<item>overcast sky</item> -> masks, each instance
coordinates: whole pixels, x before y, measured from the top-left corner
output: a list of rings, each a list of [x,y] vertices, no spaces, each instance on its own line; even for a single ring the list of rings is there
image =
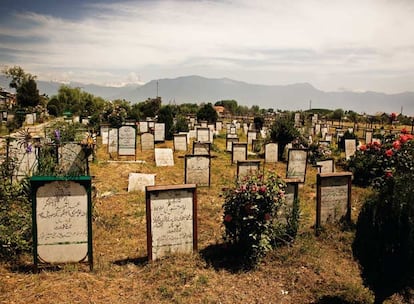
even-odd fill
[[[414,0],[268,0],[263,1],[241,0],[119,1],[99,0],[37,0],[0,0],[0,67],[17,65],[42,80],[76,81],[101,84],[117,84],[190,75],[198,75],[211,78],[225,77],[250,83],[279,85],[306,82],[324,91],[350,90],[355,91],[377,91],[391,93],[414,91]]]

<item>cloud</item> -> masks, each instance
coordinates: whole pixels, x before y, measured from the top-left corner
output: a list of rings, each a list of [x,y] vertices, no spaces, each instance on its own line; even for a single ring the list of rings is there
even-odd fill
[[[414,41],[414,1],[363,0],[357,1],[324,0],[272,1],[196,1],[182,0],[178,1],[138,1],[87,3],[82,8],[82,18],[64,18],[46,14],[27,12],[16,15],[14,22],[1,25],[0,30],[0,42],[3,48],[17,51],[14,56],[11,52],[0,53],[0,63],[15,60],[9,64],[18,64],[40,77],[53,74],[59,79],[59,73],[72,73],[73,80],[93,82],[121,82],[128,81],[130,73],[137,73],[147,81],[154,77],[173,77],[188,71],[196,71],[208,76],[229,77],[235,75],[241,80],[269,83],[282,80],[281,74],[286,73],[286,81],[304,81],[305,77],[316,86],[328,88],[346,86],[370,85],[368,79],[361,83],[354,83],[350,74],[379,69],[394,75],[394,82],[399,80],[399,71],[404,74],[414,68],[414,47],[407,42]],[[271,78],[272,72],[279,76]],[[393,90],[391,82],[388,89]]]

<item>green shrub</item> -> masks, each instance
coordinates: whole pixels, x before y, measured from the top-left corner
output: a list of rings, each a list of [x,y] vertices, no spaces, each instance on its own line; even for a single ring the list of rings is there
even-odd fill
[[[265,255],[270,250],[281,240],[287,239],[287,234],[291,234],[288,239],[292,239],[296,233],[297,229],[297,220],[293,221],[290,217],[287,219],[283,218],[282,211],[286,209],[284,197],[285,183],[277,175],[269,174],[266,179],[262,176],[253,174],[246,177],[236,183],[235,187],[226,191],[225,196],[223,221],[225,229],[224,240],[240,254],[245,262],[245,266],[254,267]]]
[[[282,159],[283,154],[286,144],[290,143],[296,139],[299,143],[301,137],[300,133],[295,127],[293,121],[287,118],[280,118],[274,122],[271,128],[270,137],[272,142],[276,142],[279,144],[278,153],[279,159]]]

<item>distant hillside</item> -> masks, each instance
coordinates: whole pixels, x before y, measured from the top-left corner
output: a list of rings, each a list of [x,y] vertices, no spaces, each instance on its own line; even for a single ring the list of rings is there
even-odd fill
[[[400,112],[402,107],[404,115],[414,116],[414,92],[406,92],[398,94],[388,94],[376,92],[365,92],[361,93],[351,92],[325,92],[317,89],[307,83],[301,83],[289,85],[263,85],[246,83],[225,78],[219,79],[211,79],[198,76],[187,76],[171,79],[164,79],[154,80],[142,85],[131,85],[123,87],[110,87],[77,83],[69,83],[73,87],[82,87],[83,90],[106,99],[125,99],[134,103],[143,101],[157,95],[161,96],[164,103],[174,102],[178,104],[188,102],[193,103],[210,102],[214,103],[219,100],[228,99],[235,99],[239,104],[248,106],[257,105],[261,108],[269,108],[287,110],[305,110],[311,108],[342,109],[371,114],[378,112]],[[61,84],[56,82],[38,81],[38,86],[41,93],[45,93],[50,96],[56,94]],[[0,86],[8,88],[8,80],[0,76]]]

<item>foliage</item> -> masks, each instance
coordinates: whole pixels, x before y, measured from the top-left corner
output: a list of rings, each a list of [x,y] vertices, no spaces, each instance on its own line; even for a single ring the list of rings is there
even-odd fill
[[[220,100],[222,101],[218,101],[213,105],[218,106],[223,106],[229,114],[235,115],[237,111],[238,105],[237,101],[235,100]]]
[[[328,159],[332,158],[333,154],[332,148],[331,146],[323,145],[315,142],[311,144],[310,144],[308,148],[309,150],[309,163],[316,165],[316,162],[319,161]]]
[[[295,139],[300,138],[300,133],[295,127],[293,121],[287,118],[282,117],[274,122],[271,128],[270,137],[273,142],[277,142],[279,145],[278,153],[279,155],[279,159],[281,159],[284,150],[286,145],[291,142]]]
[[[144,118],[150,117],[154,117],[159,114],[158,113],[161,107],[161,103],[162,103],[161,97],[158,97],[154,98],[149,98],[145,101],[138,104],[139,109],[142,114]]]
[[[391,175],[397,172],[402,173],[404,172],[409,173],[414,169],[414,161],[413,157],[414,149],[414,145],[413,136],[403,129],[401,134],[395,135],[390,134],[383,137],[382,144],[375,142],[360,146],[360,147],[347,163],[346,169],[353,172],[354,179],[353,182],[358,185],[363,186],[373,185],[377,188],[381,188],[383,186],[384,178],[384,172]]]
[[[214,123],[216,122],[218,118],[218,114],[217,113],[210,102],[201,106],[197,113],[197,120],[200,121],[206,121],[209,123]]]
[[[256,130],[261,130],[263,127],[265,121],[264,120],[263,116],[257,116],[255,117],[254,118],[254,125]]]
[[[184,132],[188,132],[189,130],[188,122],[187,121],[185,117],[181,115],[177,115],[176,120],[174,127],[174,131],[175,133]]]
[[[285,207],[284,192],[286,185],[277,175],[269,174],[266,179],[262,176],[253,174],[245,177],[241,180],[237,181],[234,188],[226,190],[225,195],[225,201],[223,205],[224,212],[223,219],[225,230],[224,238],[227,243],[235,247],[238,252],[244,257],[247,267],[254,267],[268,251],[272,249],[277,240],[285,239],[287,233],[291,233],[295,231],[294,224],[290,220],[283,222],[280,214]]]
[[[166,105],[166,106],[161,107],[158,114],[158,122],[163,123],[164,123],[165,127],[165,140],[169,140],[173,139],[174,127],[173,113],[170,105]]]
[[[414,274],[414,187],[412,183],[414,173],[412,169],[407,172],[401,173],[397,171],[393,175],[387,174],[378,193],[366,201],[359,215],[355,239],[353,245],[353,254],[360,264],[362,276],[365,284],[375,293],[376,303],[382,303],[386,298],[394,293],[412,285]]]
[[[27,180],[17,183],[12,182],[10,178],[14,169],[13,163],[16,161],[11,158],[0,164],[0,258],[5,260],[12,261],[18,260],[21,254],[29,251],[31,247],[31,205],[29,199],[29,189]]]

